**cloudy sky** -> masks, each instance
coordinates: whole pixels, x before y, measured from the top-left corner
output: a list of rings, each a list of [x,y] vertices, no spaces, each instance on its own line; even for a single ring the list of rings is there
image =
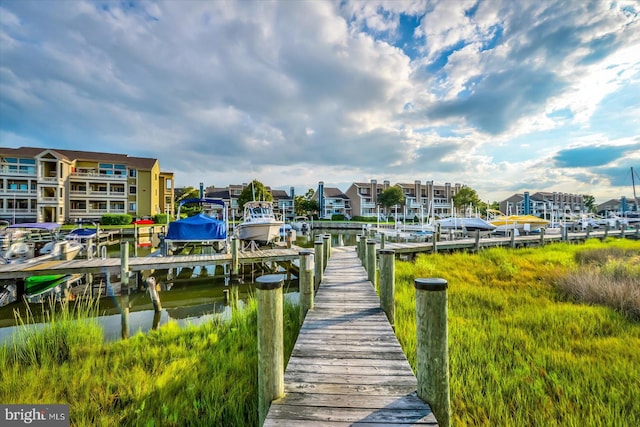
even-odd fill
[[[351,182],[368,180],[458,182],[476,189],[482,200],[499,200],[519,191],[560,191],[594,195],[599,202],[632,193],[630,167],[640,173],[640,3],[618,0],[532,1],[528,0],[358,1],[285,0],[281,1],[146,1],[0,0],[0,147],[32,146],[109,152],[157,158],[163,170],[174,172],[177,186],[225,185],[258,179],[275,188],[315,189],[319,180],[345,190]]]

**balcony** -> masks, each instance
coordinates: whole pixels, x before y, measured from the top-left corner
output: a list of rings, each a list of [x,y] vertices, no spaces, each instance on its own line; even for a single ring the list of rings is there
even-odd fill
[[[361,209],[374,209],[376,208],[376,204],[372,202],[362,202],[361,205]]]
[[[113,181],[127,181],[127,175],[102,174],[95,172],[72,172],[71,175],[74,179],[77,178],[82,178],[95,180],[106,181],[104,180]]]
[[[38,197],[38,203],[49,204],[58,204],[58,198],[54,196],[52,197]]]

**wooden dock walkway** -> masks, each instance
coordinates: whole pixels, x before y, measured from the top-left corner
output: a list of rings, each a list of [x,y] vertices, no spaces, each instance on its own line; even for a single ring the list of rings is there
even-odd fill
[[[435,426],[437,422],[428,404],[416,396],[417,381],[389,323],[385,314],[380,307],[380,301],[353,247],[332,248],[332,255],[325,270],[323,280],[315,297],[315,308],[308,312],[285,372],[285,397],[272,402],[264,426],[353,426],[392,425],[398,426],[421,425]]]
[[[102,273],[107,272],[115,274],[119,274],[121,266],[121,258],[95,258],[91,259],[77,259],[66,261],[49,261],[38,263],[19,263],[0,265],[0,279],[9,279],[24,278],[34,275],[89,273]],[[166,269],[226,264],[232,262],[232,254],[218,254],[186,255],[159,257],[133,257],[129,259],[129,270],[133,272],[157,269]],[[238,258],[239,264],[245,264],[265,262],[292,261],[298,259],[300,247],[268,249],[253,251],[239,252]]]

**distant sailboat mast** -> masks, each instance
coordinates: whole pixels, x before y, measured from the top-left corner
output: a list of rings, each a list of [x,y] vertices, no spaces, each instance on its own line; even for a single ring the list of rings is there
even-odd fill
[[[631,174],[632,182],[633,194],[636,208],[636,212],[640,212],[640,206],[637,195],[636,194],[635,184],[634,173],[633,167],[631,167]]]

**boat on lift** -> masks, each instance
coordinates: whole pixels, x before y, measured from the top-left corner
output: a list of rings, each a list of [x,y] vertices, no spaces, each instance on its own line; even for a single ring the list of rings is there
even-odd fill
[[[243,220],[236,228],[236,232],[239,239],[248,242],[254,242],[258,244],[268,244],[280,238],[280,229],[285,223],[275,216],[272,202],[266,201],[253,201],[245,202],[244,209]]]
[[[167,234],[164,240],[168,251],[175,255],[196,248],[200,251],[214,251],[219,253],[227,251],[227,236],[228,232],[227,211],[227,205],[222,199],[204,198],[190,198],[179,202],[177,217],[181,218],[182,210],[189,207],[195,207],[198,213],[188,217],[171,222],[168,227]]]

